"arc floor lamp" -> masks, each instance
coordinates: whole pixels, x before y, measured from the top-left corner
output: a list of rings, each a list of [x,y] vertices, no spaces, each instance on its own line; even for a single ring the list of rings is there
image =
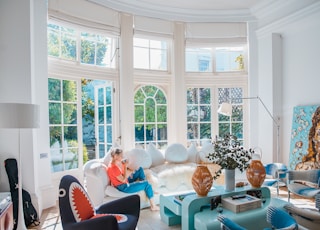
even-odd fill
[[[270,111],[266,106],[265,104],[259,96],[255,96],[257,97],[252,97],[236,98],[239,99],[247,99],[251,100],[252,99],[256,99],[261,102],[261,103],[266,111],[273,121],[273,122],[277,129],[277,135],[276,152],[277,162],[279,161],[280,143],[279,144],[280,132],[280,125],[278,117],[277,119],[272,115]],[[218,110],[218,113],[226,116],[231,116],[232,114],[232,107],[231,103],[225,102],[223,102],[220,106]]]
[[[39,106],[34,104],[10,103],[0,103],[0,128],[5,129],[18,129],[18,150],[19,154],[18,158],[18,191],[19,197],[18,216],[18,220],[17,229],[19,230],[23,229],[27,229],[25,225],[23,209],[22,196],[22,176],[21,169],[22,171],[21,156],[21,148],[20,144],[21,133],[21,129],[25,129],[38,128],[39,126],[39,112],[40,114]]]

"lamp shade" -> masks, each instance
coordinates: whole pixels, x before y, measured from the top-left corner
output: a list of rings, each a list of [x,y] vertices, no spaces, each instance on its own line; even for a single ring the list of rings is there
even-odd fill
[[[14,103],[0,103],[0,128],[9,128],[7,129],[15,128],[19,129],[28,128],[38,128],[40,125],[39,118],[40,112],[39,105],[32,104]]]
[[[232,105],[229,103],[224,102],[224,103],[221,104],[217,112],[220,114],[227,116],[231,116],[232,114]]]

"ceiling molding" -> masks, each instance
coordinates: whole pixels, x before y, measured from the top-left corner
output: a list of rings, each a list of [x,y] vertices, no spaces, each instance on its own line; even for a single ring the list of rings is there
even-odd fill
[[[144,3],[142,6],[128,2],[111,0],[88,0],[88,1],[120,12],[129,13],[133,15],[137,15],[141,16],[150,17],[168,20],[172,21],[193,22],[243,22],[255,20],[255,18],[252,14],[250,9],[235,9],[229,10],[225,9],[221,10],[211,9],[196,9],[178,8],[170,7],[170,8],[159,5]]]
[[[320,8],[320,1],[315,1],[315,3],[303,8],[300,10],[293,13],[289,15],[260,28],[256,31],[257,37],[260,38],[266,36],[267,36],[271,33],[276,32],[281,28],[282,28],[289,24],[302,19],[315,13],[319,12]]]

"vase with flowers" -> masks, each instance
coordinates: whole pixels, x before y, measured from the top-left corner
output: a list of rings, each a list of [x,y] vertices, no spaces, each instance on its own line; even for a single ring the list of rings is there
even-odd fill
[[[213,177],[214,181],[215,180],[220,177],[223,169],[225,173],[225,190],[230,191],[234,190],[235,186],[235,169],[239,169],[243,173],[249,166],[249,165],[253,151],[252,149],[246,150],[241,144],[238,140],[236,136],[230,134],[226,134],[223,138],[217,138],[213,142],[213,152],[208,154],[207,158],[208,158],[210,162],[220,165],[220,169],[216,171]]]

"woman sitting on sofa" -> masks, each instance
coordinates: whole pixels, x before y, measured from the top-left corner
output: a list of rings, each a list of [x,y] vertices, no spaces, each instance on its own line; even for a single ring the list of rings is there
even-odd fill
[[[127,193],[133,193],[138,192],[144,190],[150,202],[150,207],[152,211],[158,211],[159,207],[155,204],[153,199],[154,193],[151,185],[145,180],[146,178],[142,167],[140,167],[128,176],[127,175],[127,166],[128,162],[123,159],[123,151],[118,148],[114,148],[111,152],[112,159],[108,166],[106,170],[109,177],[112,185],[120,191]]]

